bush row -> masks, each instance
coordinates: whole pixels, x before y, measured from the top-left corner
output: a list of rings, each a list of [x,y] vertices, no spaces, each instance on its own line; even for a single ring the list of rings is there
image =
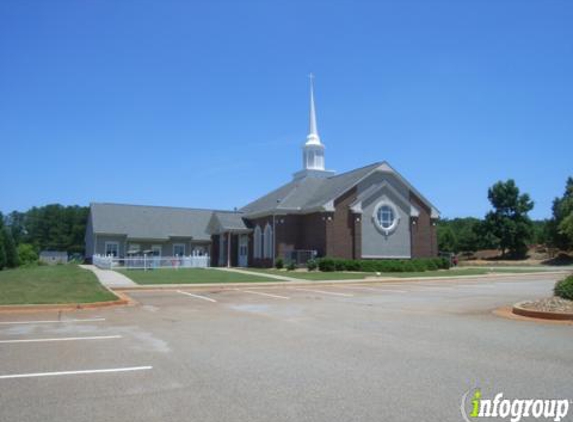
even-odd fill
[[[557,282],[554,288],[554,293],[555,295],[564,299],[573,300],[573,274],[564,279]]]
[[[442,258],[425,258],[406,260],[350,260],[326,257],[317,260],[319,269],[324,272],[341,271],[385,272],[419,272],[442,269],[449,269],[450,263],[448,259]]]

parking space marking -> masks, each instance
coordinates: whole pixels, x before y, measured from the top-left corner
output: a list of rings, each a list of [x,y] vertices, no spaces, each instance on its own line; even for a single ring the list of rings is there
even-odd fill
[[[179,290],[176,291],[176,292],[181,294],[200,299],[215,303],[217,302],[216,300],[209,297],[195,294]]]
[[[275,298],[280,299],[290,299],[290,297],[278,295],[267,293],[255,291],[247,290],[241,290],[237,289],[237,291],[263,296]]]
[[[370,291],[375,292],[384,292],[401,293],[405,293],[409,292],[405,290],[385,289],[379,288],[375,288],[363,286],[336,286],[334,287],[349,289],[357,289]]]
[[[347,297],[354,297],[354,295],[350,294],[334,292],[318,290],[307,289],[293,288],[292,290],[307,292],[317,293],[322,294],[338,296]]]
[[[120,335],[110,335],[106,336],[99,336],[77,337],[71,337],[51,338],[25,339],[0,340],[0,344],[28,343],[43,342],[71,341],[92,340],[99,340],[118,339],[123,337]]]
[[[135,371],[149,370],[153,368],[152,366],[140,366],[138,367],[128,367],[105,369],[86,370],[70,371],[54,372],[32,373],[16,374],[4,375],[0,375],[0,380],[5,379],[25,378],[38,377],[58,376],[69,375],[97,374],[106,373],[124,372]]]
[[[25,324],[42,324],[61,323],[94,322],[98,322],[105,321],[105,318],[91,318],[89,319],[76,319],[56,320],[52,320],[30,321],[4,321],[0,322],[0,325]]]

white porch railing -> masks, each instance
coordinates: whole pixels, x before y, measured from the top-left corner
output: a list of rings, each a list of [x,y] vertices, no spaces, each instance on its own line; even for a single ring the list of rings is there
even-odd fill
[[[107,256],[103,255],[93,255],[92,260],[93,264],[99,268],[104,269],[112,269],[116,268],[127,269],[140,269],[144,270],[162,268],[169,268],[173,269],[186,268],[205,268],[210,266],[210,259],[209,255],[199,255],[166,257],[141,255],[122,258],[118,258],[111,255]]]

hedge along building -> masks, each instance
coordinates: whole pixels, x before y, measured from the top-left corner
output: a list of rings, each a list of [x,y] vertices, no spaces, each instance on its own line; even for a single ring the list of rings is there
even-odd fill
[[[152,250],[155,255],[188,255],[196,251],[210,250],[212,266],[249,266],[268,267],[273,265],[277,258],[307,258],[312,255],[354,259],[402,259],[437,256],[437,243],[435,221],[439,216],[438,210],[402,176],[386,162],[379,162],[338,175],[325,169],[325,148],[318,134],[313,86],[311,77],[309,132],[302,150],[303,169],[294,174],[291,181],[236,211],[226,211],[110,204],[91,204],[86,234],[86,253],[88,257],[95,254],[123,256],[131,250]]]
[[[386,162],[379,162],[338,175],[325,169],[325,148],[318,134],[313,84],[311,77],[310,100],[309,133],[303,148],[303,169],[293,175],[293,180],[245,206],[234,214],[214,214],[208,228],[212,236],[212,265],[251,266],[268,267],[273,265],[277,258],[308,257],[313,250],[317,257],[326,256],[350,259],[404,259],[436,256],[438,251],[435,222],[440,212],[403,177]]]

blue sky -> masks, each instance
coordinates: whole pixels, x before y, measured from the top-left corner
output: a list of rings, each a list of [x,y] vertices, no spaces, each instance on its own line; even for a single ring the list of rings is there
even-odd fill
[[[308,130],[308,72],[315,73],[318,127],[326,149],[326,167],[341,172],[386,159],[434,203],[445,217],[483,216],[488,209],[487,188],[497,180],[511,178],[537,202],[532,217],[549,217],[552,199],[563,193],[566,177],[573,174],[573,1],[322,1],[240,1],[13,1],[0,2],[0,212],[57,202],[84,205],[96,201],[228,209],[241,206],[285,182],[301,167],[301,147]]]

